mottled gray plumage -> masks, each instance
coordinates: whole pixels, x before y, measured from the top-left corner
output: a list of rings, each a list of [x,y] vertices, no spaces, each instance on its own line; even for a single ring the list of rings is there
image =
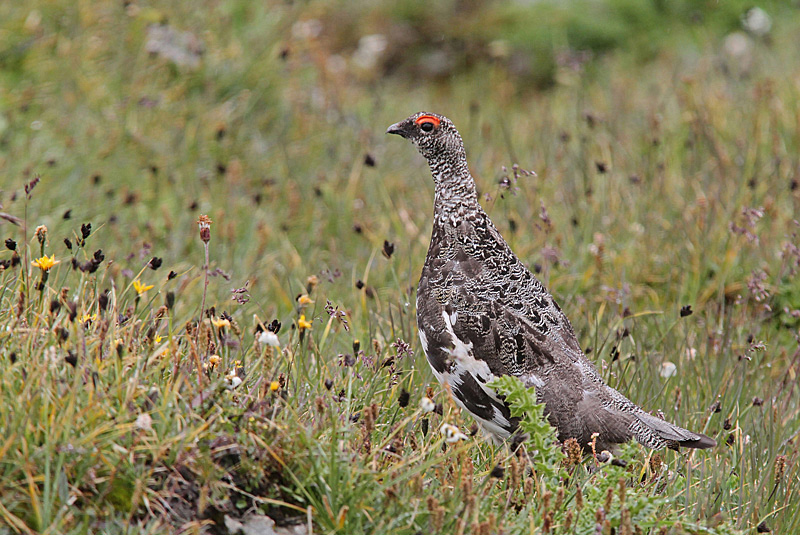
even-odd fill
[[[504,401],[484,385],[494,377],[509,374],[519,377],[526,385],[535,387],[539,401],[545,403],[548,420],[557,429],[560,441],[575,437],[585,449],[591,442],[596,432],[598,452],[634,437],[647,448],[680,447],[706,448],[716,446],[715,440],[650,415],[605,383],[583,353],[569,321],[546,289],[517,258],[478,202],[474,180],[469,171],[462,139],[452,123],[444,116],[421,112],[391,126],[387,131],[410,140],[428,161],[435,183],[434,220],[430,246],[420,279],[417,297],[417,317],[421,343],[436,377],[444,384],[448,384],[458,404],[472,414],[487,434],[498,442],[511,437],[519,423],[511,417]]]

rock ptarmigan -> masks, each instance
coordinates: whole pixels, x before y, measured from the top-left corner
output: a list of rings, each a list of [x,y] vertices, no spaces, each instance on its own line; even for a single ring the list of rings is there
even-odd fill
[[[469,170],[462,138],[450,120],[440,115],[420,112],[389,127],[387,132],[409,139],[429,163],[435,185],[434,218],[431,241],[417,292],[417,319],[421,343],[436,378],[451,389],[455,401],[475,418],[486,434],[499,444],[514,435],[519,421],[511,416],[506,403],[486,384],[495,377],[509,374],[520,378],[526,386],[534,387],[539,401],[545,403],[545,413],[562,441],[573,437],[587,450],[596,432],[596,451],[606,450],[633,437],[649,448],[673,447],[708,448],[717,445],[714,439],[682,428],[649,414],[604,382],[595,367],[583,354],[570,322],[545,287],[531,273],[515,255],[479,203],[475,183]]]

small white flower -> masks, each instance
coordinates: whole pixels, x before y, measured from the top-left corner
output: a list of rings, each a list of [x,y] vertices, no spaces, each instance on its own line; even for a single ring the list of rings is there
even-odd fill
[[[262,331],[258,338],[258,342],[263,345],[266,345],[274,347],[280,347],[278,336],[274,332],[267,330]]]
[[[762,37],[766,35],[770,32],[772,24],[772,20],[769,14],[759,7],[753,7],[746,12],[742,17],[742,24],[745,30],[757,36]]]
[[[142,430],[147,431],[152,431],[152,419],[150,415],[146,413],[141,413],[137,418],[135,422],[135,427]]]
[[[435,409],[435,403],[431,399],[427,397],[423,397],[420,401],[420,407],[423,412],[433,412]]]
[[[661,368],[660,375],[664,378],[668,378],[674,376],[676,373],[676,366],[673,362],[666,361],[661,364]]]
[[[225,376],[225,380],[229,383],[229,388],[234,389],[238,387],[243,382],[241,378],[238,377],[236,368],[235,367],[229,371]]]
[[[697,352],[696,348],[692,347],[686,349],[686,355],[685,353],[686,358],[690,360],[694,360],[697,356]]]
[[[464,440],[468,439],[467,435],[461,432],[457,426],[448,423],[444,423],[440,428],[440,432],[445,438],[445,442],[450,443],[454,443],[460,440]]]

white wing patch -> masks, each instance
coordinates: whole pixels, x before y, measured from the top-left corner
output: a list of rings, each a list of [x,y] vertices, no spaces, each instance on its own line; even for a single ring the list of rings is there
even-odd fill
[[[472,351],[473,347],[472,342],[465,343],[455,334],[453,325],[457,319],[457,312],[450,315],[442,311],[446,331],[450,336],[454,347],[450,351],[450,355],[453,360],[453,365],[450,370],[440,374],[433,370],[435,374],[441,383],[445,383],[456,389],[464,383],[462,377],[466,374],[471,375],[486,394],[495,401],[502,404],[495,391],[484,384],[491,381],[495,378],[486,362],[475,358]],[[510,436],[508,429],[511,424],[498,408],[494,406],[494,413],[491,420],[485,420],[472,413],[472,415],[483,431],[489,438],[504,440]],[[453,396],[456,403],[464,410],[469,411],[462,403],[457,396]]]
[[[428,342],[427,337],[422,329],[419,329],[418,331],[421,344],[424,352],[427,356],[428,352]]]

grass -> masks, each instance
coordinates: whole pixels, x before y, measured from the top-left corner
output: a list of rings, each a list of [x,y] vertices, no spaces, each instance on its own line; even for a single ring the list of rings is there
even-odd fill
[[[4,3],[0,12],[0,170],[3,174],[0,323],[0,533],[224,532],[224,519],[265,513],[280,523],[312,524],[314,533],[559,533],[616,532],[715,533],[800,530],[798,456],[800,286],[798,282],[798,86],[796,17],[776,15],[769,39],[751,39],[745,57],[725,53],[724,33],[693,27],[673,36],[646,61],[622,42],[615,51],[586,62],[555,64],[553,89],[536,93],[501,60],[472,60],[455,74],[436,79],[409,69],[393,75],[348,64],[352,50],[332,37],[328,4],[226,3]],[[433,190],[427,168],[411,146],[383,134],[388,125],[422,108],[447,114],[461,130],[485,206],[520,258],[537,269],[572,321],[579,339],[606,379],[642,406],[716,438],[721,446],[705,452],[649,452],[634,444],[622,449],[626,468],[589,459],[533,464],[472,437],[448,444],[439,429],[449,422],[469,436],[472,422],[460,414],[428,370],[415,334],[414,293],[429,236]],[[146,50],[148,25],[159,21],[195,34],[202,44],[198,67],[182,66]],[[536,418],[533,449],[562,459]],[[363,29],[392,27],[378,10],[354,21]],[[208,262],[197,222],[202,214],[211,217]],[[59,261],[46,272],[31,263],[45,256]],[[537,177],[515,174],[513,164],[536,171]],[[309,19],[323,20],[319,37]],[[439,407],[428,413],[424,397]]]

